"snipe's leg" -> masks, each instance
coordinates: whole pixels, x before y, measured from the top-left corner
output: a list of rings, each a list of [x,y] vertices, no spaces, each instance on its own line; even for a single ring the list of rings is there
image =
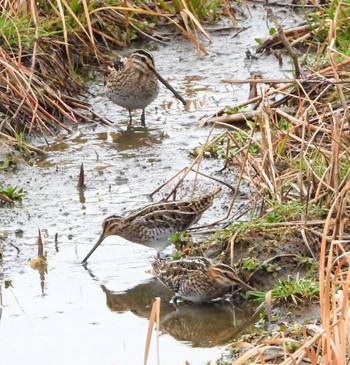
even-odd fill
[[[132,124],[132,116],[131,111],[132,110],[128,109],[129,115],[129,126],[133,125]]]
[[[145,109],[142,109],[141,121],[141,125],[145,127],[146,126],[145,121]]]
[[[171,298],[171,301],[174,307],[177,308],[179,307],[178,301],[179,303],[179,300],[181,305],[181,297],[176,294]]]
[[[128,109],[129,113],[129,122],[127,127],[127,131],[133,130],[132,129],[132,117],[131,110]]]

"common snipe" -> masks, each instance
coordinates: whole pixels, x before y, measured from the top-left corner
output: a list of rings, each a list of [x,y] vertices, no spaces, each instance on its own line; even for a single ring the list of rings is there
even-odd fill
[[[175,301],[180,297],[193,302],[206,302],[221,297],[228,292],[231,287],[238,284],[247,290],[256,290],[239,279],[234,271],[230,266],[220,263],[216,264],[210,259],[203,257],[191,257],[189,258],[172,261],[156,260],[152,265],[154,275],[167,287],[176,293],[174,300]]]
[[[130,241],[144,245],[156,249],[157,255],[170,244],[169,237],[179,231],[184,231],[200,219],[204,211],[208,209],[212,204],[215,196],[221,191],[220,186],[212,192],[190,200],[186,200],[169,202],[160,202],[155,204],[151,204],[133,212],[126,217],[113,215],[105,219],[103,223],[103,230],[101,235],[97,242],[81,263],[85,263],[92,254],[107,236],[114,235],[120,236]]]
[[[162,78],[155,68],[154,60],[151,54],[143,50],[136,50],[128,57],[119,57],[114,63],[113,67],[108,66],[108,74],[106,78],[106,94],[111,101],[118,105],[128,109],[130,119],[129,126],[132,122],[131,110],[138,109],[142,109],[141,122],[145,127],[145,109],[157,96],[159,92],[159,87],[158,80],[162,82],[185,106],[186,102],[182,97],[166,80]]]

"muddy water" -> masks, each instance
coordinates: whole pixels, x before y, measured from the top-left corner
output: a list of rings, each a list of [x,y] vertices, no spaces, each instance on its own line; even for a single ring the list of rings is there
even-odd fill
[[[74,134],[57,136],[48,140],[50,146],[46,158],[33,166],[21,165],[16,172],[0,175],[0,185],[17,185],[25,188],[26,194],[23,204],[1,208],[0,234],[4,255],[0,268],[0,355],[7,364],[138,364],[142,363],[151,302],[156,295],[162,298],[161,318],[160,357],[162,364],[204,364],[219,351],[219,347],[248,330],[253,321],[254,306],[249,303],[197,305],[174,308],[169,302],[172,294],[147,273],[155,253],[152,249],[128,242],[118,237],[108,237],[91,258],[86,268],[79,263],[99,237],[103,218],[114,213],[122,215],[148,203],[150,193],[181,169],[190,164],[189,150],[205,141],[210,127],[198,128],[198,119],[206,114],[211,114],[223,107],[248,98],[248,85],[225,85],[219,80],[231,78],[250,78],[250,73],[259,72],[270,78],[290,75],[290,65],[280,67],[275,57],[262,55],[257,62],[245,59],[245,51],[255,45],[254,39],[268,34],[263,8],[256,4],[250,8],[252,15],[239,21],[239,26],[248,28],[235,37],[228,21],[211,27],[212,44],[204,43],[211,55],[199,56],[191,43],[182,38],[166,46],[150,45],[159,71],[182,95],[191,100],[191,110],[187,113],[167,90],[162,88],[159,97],[146,111],[147,130],[120,132],[118,128],[101,125],[97,122],[74,127]],[[127,112],[106,100],[102,80],[97,80],[90,90],[95,96],[89,99],[96,111],[126,131]],[[48,260],[47,272],[34,271],[29,264],[37,252],[37,228],[41,229]],[[209,222],[223,216],[231,191],[225,188],[215,205],[203,217],[202,222]],[[295,14],[288,8],[278,8],[276,12],[284,26],[293,25]],[[205,161],[201,171],[215,175],[221,166],[221,161]],[[84,163],[86,189],[81,193],[76,187],[80,163]],[[201,178],[196,187],[196,193],[203,193],[216,186],[212,181]],[[193,181],[191,175],[179,191],[179,197],[189,197]],[[149,364],[156,364],[156,346],[153,338]],[[159,201],[171,188],[165,188],[153,198]],[[234,184],[236,177],[224,174],[219,177]],[[12,287],[6,288],[4,282],[11,279]],[[44,146],[44,141],[37,141],[38,145]],[[141,116],[137,112],[135,122]]]

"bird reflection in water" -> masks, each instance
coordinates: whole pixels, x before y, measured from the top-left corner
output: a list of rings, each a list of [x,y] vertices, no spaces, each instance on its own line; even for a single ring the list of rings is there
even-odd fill
[[[150,281],[139,285],[122,293],[118,293],[108,290],[105,286],[101,285],[102,289],[106,295],[106,304],[111,311],[122,312],[129,311],[140,317],[149,318],[150,313],[153,300],[157,296],[161,297],[162,301],[160,313],[160,325],[161,331],[167,333],[179,341],[187,341],[192,343],[192,346],[199,347],[212,347],[222,345],[234,339],[247,332],[250,326],[253,326],[256,319],[254,315],[256,307],[250,303],[244,302],[233,305],[231,302],[223,300],[206,303],[189,305],[185,303],[179,306],[175,306],[169,302],[173,296],[173,292],[170,291],[155,278]]]

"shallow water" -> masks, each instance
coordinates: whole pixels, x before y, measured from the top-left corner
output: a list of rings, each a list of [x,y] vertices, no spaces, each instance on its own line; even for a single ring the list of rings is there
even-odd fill
[[[189,151],[205,141],[211,127],[199,128],[198,121],[204,114],[212,114],[226,105],[233,105],[248,98],[248,85],[226,85],[219,80],[234,78],[239,79],[250,78],[250,73],[261,72],[264,77],[279,78],[290,74],[290,65],[280,68],[276,57],[264,55],[255,61],[245,59],[245,51],[254,47],[256,38],[261,38],[268,34],[263,8],[259,5],[250,6],[251,16],[239,21],[239,27],[250,27],[235,37],[228,19],[213,27],[227,30],[211,30],[213,43],[205,44],[210,56],[199,56],[192,44],[180,37],[166,46],[152,45],[151,49],[159,71],[186,98],[191,100],[191,109],[186,113],[169,91],[162,87],[159,97],[146,111],[147,131],[120,132],[118,128],[104,126],[97,122],[74,127],[74,133],[50,139],[47,157],[35,166],[20,165],[19,171],[0,176],[0,185],[17,185],[25,188],[27,194],[22,204],[1,208],[0,235],[4,252],[0,272],[0,344],[1,358],[8,364],[140,364],[143,359],[150,307],[154,296],[162,297],[161,317],[160,358],[162,364],[183,364],[187,359],[191,365],[204,364],[218,352],[220,347],[246,331],[253,322],[254,306],[249,303],[220,303],[175,307],[169,303],[172,294],[147,273],[155,253],[152,249],[128,242],[118,237],[108,237],[90,259],[87,268],[79,264],[100,235],[102,219],[114,213],[123,215],[150,202],[149,194],[180,170],[191,163]],[[125,130],[128,112],[106,100],[103,91],[103,83],[101,79],[90,87],[95,96],[89,99],[96,111]],[[37,254],[37,228],[41,229],[48,260],[47,274],[32,270],[29,263]],[[213,207],[203,217],[201,222],[209,222],[225,216],[225,206],[232,192],[225,187]],[[222,167],[221,161],[206,160],[201,170],[234,184],[236,178],[229,173],[218,175],[217,171]],[[289,7],[276,10],[283,26],[294,25],[296,16]],[[196,195],[215,188],[216,183],[201,177],[196,187]],[[178,198],[190,197],[193,179],[192,174],[178,191]],[[76,187],[80,163],[84,163],[86,189],[82,192]],[[155,336],[152,342],[149,364],[156,363]],[[153,198],[159,201],[171,189],[165,188]],[[11,279],[13,287],[5,289],[4,280]],[[136,113],[135,122],[139,121],[140,113]],[[10,243],[19,248],[19,254]]]

